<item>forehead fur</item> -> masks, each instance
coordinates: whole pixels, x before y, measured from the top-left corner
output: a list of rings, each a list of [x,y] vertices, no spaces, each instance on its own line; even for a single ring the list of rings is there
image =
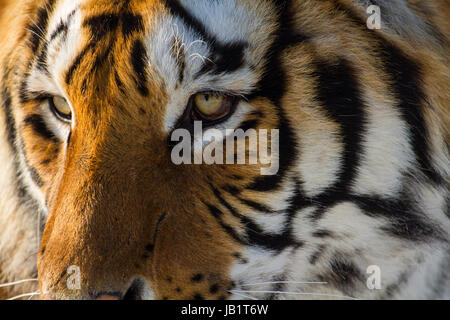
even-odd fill
[[[35,92],[43,92],[66,97],[71,102],[68,92],[74,86],[67,81],[69,73],[71,77],[86,54],[91,51],[104,56],[110,51],[114,56],[116,81],[123,74],[132,74],[137,62],[145,75],[137,76],[144,78],[158,87],[157,91],[166,90],[169,98],[165,111],[165,130],[169,131],[181,115],[190,96],[201,91],[220,91],[243,95],[254,89],[264,69],[266,62],[266,55],[277,26],[274,4],[268,1],[253,2],[249,1],[171,1],[160,2],[154,1],[135,1],[122,5],[107,1],[74,1],[62,0],[56,2],[45,37],[46,49],[45,69],[41,67],[42,61],[36,60],[27,80],[28,90]],[[96,36],[93,32],[106,36],[109,31],[129,32],[138,23],[142,25],[142,31],[129,51],[114,48],[128,47],[122,42],[127,40],[128,34],[122,38],[115,36],[107,41]],[[79,79],[87,79],[91,69],[95,68],[96,61],[86,62]],[[91,94],[88,86],[86,94]]]

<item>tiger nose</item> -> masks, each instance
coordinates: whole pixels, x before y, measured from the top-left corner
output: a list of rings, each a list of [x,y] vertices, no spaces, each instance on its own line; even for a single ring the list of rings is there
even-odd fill
[[[86,293],[81,295],[75,296],[68,295],[55,292],[47,292],[39,297],[43,300],[77,299],[86,300],[108,300],[112,301],[123,300],[149,300],[153,299],[154,295],[153,291],[149,286],[146,281],[141,278],[135,278],[129,286],[127,290],[123,292],[114,292],[96,291],[99,293]]]
[[[120,300],[117,296],[107,295],[102,295],[96,298],[98,299],[95,300]]]
[[[116,296],[112,295],[108,295],[104,294],[106,295],[102,295],[96,298],[95,300],[120,300],[120,298]],[[52,296],[50,295],[43,295],[42,298],[44,300],[54,300]]]

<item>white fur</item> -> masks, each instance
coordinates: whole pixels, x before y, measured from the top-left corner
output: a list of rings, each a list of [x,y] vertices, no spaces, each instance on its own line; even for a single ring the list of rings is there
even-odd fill
[[[356,193],[366,195],[376,194],[388,197],[395,197],[399,192],[402,186],[402,178],[404,174],[412,170],[414,155],[411,145],[409,143],[409,130],[406,125],[401,119],[398,111],[393,108],[391,104],[372,98],[364,103],[368,106],[365,109],[368,118],[362,145],[364,152],[358,170],[358,175],[352,189]],[[370,95],[370,91],[366,94]]]
[[[436,38],[433,35],[433,31],[429,25],[409,7],[408,0],[357,0],[361,5],[361,9],[365,11],[370,5],[378,5],[381,10],[381,25],[384,32],[396,34],[401,36],[411,41],[430,43]]]
[[[3,127],[0,127],[0,202],[1,204],[0,211],[0,251],[3,259],[0,259],[0,283],[28,279],[34,275],[36,271],[36,264],[37,252],[40,245],[39,237],[40,237],[38,214],[37,212],[30,212],[30,206],[33,203],[24,203],[17,196],[17,189],[16,168],[14,162],[14,156],[6,139],[6,133]],[[20,285],[20,289],[24,292],[37,291],[37,283],[29,282]],[[0,123],[5,123],[5,116],[3,110],[0,110]]]

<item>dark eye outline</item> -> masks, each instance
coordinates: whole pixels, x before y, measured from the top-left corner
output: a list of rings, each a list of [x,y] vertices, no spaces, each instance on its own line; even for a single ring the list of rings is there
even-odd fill
[[[202,121],[202,125],[203,129],[208,128],[225,121],[232,117],[236,110],[239,103],[242,99],[242,96],[235,95],[228,93],[216,91],[199,91],[190,97],[186,107],[182,116],[178,120],[172,131],[172,132],[178,129],[183,129],[188,130],[192,135],[194,132],[194,123],[197,121]],[[211,120],[206,119],[200,114],[195,110],[195,97],[199,94],[207,94],[205,93],[225,96],[230,104],[229,106],[230,108],[229,112],[219,119]],[[169,146],[173,145],[170,140],[168,142]],[[169,134],[169,139],[171,135]]]
[[[236,109],[236,105],[238,104],[239,100],[237,96],[220,92],[208,91],[204,91],[202,92],[198,92],[190,97],[187,110],[192,122],[195,121],[202,121],[204,126],[205,127],[209,127],[227,120],[233,115]],[[223,116],[213,119],[201,113],[201,111],[197,109],[195,98],[199,95],[215,95],[224,97],[223,105],[220,110],[225,110],[222,112]]]
[[[72,114],[71,112],[70,116],[64,114],[58,111],[57,107],[56,107],[53,98],[54,100],[54,96],[52,96],[47,98],[49,103],[50,109],[55,116],[60,120],[67,123],[71,123],[72,119]]]

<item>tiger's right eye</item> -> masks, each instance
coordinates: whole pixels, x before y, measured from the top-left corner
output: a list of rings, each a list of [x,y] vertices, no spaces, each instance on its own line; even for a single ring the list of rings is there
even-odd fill
[[[49,101],[50,107],[53,113],[61,120],[66,122],[70,122],[72,119],[72,111],[66,99],[62,97],[58,96],[54,96],[50,98],[49,97]]]
[[[192,102],[193,106],[193,110],[198,118],[198,120],[209,122],[215,122],[222,121],[232,114],[238,101],[238,100],[235,96],[227,95],[221,93],[215,92],[202,92],[204,93],[199,93],[194,96]]]

